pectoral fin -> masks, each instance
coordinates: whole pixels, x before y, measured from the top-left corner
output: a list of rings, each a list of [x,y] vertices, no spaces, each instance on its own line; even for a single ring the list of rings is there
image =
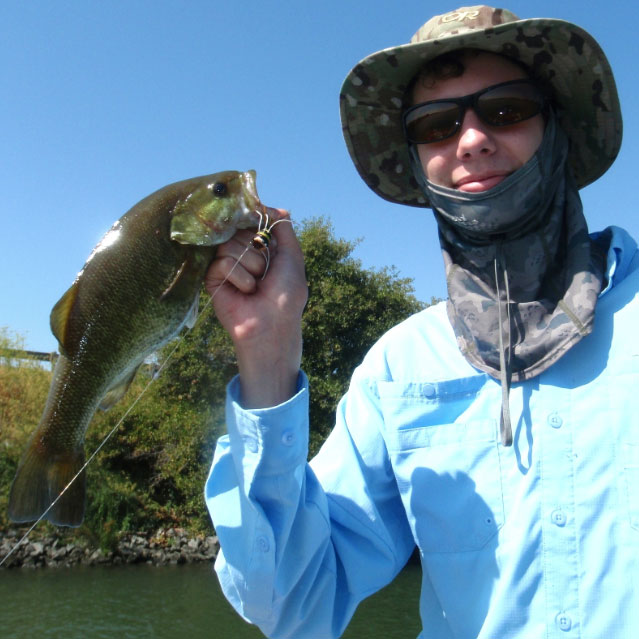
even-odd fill
[[[182,262],[169,286],[164,290],[160,297],[162,301],[173,295],[179,295],[186,285],[190,285],[191,280],[190,275],[189,261],[188,258]]]
[[[160,298],[161,302],[174,298],[182,300],[186,300],[194,296],[194,301],[188,313],[185,323],[188,328],[193,328],[197,319],[199,304],[199,282],[196,270],[192,262],[188,257],[182,263],[177,271],[175,276],[169,286],[165,289]]]
[[[123,397],[131,384],[139,368],[138,365],[126,378],[110,388],[104,396],[99,404],[99,408],[105,411],[109,409]]]
[[[160,296],[161,302],[169,298],[185,301],[193,299],[198,293],[207,268],[215,252],[214,248],[206,252],[196,252],[192,251],[187,254],[175,273],[172,280]]]

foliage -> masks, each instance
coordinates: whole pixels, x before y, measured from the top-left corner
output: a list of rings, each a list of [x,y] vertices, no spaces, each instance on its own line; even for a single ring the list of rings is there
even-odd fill
[[[3,520],[6,512],[9,487],[15,473],[19,457],[28,436],[39,419],[46,397],[52,373],[27,357],[23,350],[23,339],[18,335],[13,334],[5,327],[0,327],[0,524]]]
[[[202,491],[214,444],[214,431],[211,426],[221,418],[221,410],[196,405],[184,398],[167,395],[162,383],[151,384],[134,409],[127,415],[128,406],[151,381],[141,375],[120,406],[97,416],[87,435],[87,450],[95,450],[112,431],[110,442],[101,450],[97,462],[90,466],[88,479],[90,496],[84,526],[98,536],[103,546],[109,547],[110,537],[102,534],[102,529],[121,531],[154,531],[160,526],[186,527],[195,532],[206,531],[210,525],[203,505]]]
[[[15,444],[15,438],[21,439],[32,430],[33,423],[38,421],[42,406],[47,393],[51,373],[34,360],[29,359],[23,351],[23,339],[19,336],[11,334],[7,328],[0,327],[0,430],[4,447],[10,442]],[[17,396],[21,398],[20,402],[16,401]],[[10,423],[11,429],[5,430]]]
[[[88,496],[85,522],[76,534],[93,539],[105,548],[112,547],[121,531],[150,531],[162,526],[178,526],[205,532],[210,526],[201,494],[217,437],[223,432],[225,386],[237,370],[231,340],[215,319],[204,293],[200,300],[201,316],[195,327],[161,350],[154,362],[142,368],[124,399],[110,411],[96,415],[87,433],[86,450],[89,455],[109,437],[87,469]],[[325,220],[317,219],[304,222],[297,231],[305,256],[310,298],[303,318],[304,347],[303,366],[311,382],[311,453],[315,453],[333,426],[336,403],[346,389],[352,371],[376,339],[390,327],[425,306],[414,298],[410,280],[399,278],[393,269],[365,269],[351,256],[356,245],[334,237],[333,230]],[[28,360],[9,358],[9,349],[21,348],[20,339],[0,329],[0,424],[2,436],[0,454],[0,526],[6,526],[6,505],[9,486],[28,436],[38,422],[52,373]]]
[[[304,351],[302,365],[308,376],[311,390],[310,411],[311,434],[310,453],[314,454],[332,429],[336,404],[347,388],[351,374],[373,343],[385,332],[400,321],[424,307],[414,296],[410,278],[398,278],[395,269],[363,269],[359,261],[351,257],[355,244],[334,237],[332,227],[323,219],[314,219],[305,223],[299,233],[300,241],[304,252],[309,288],[309,298],[303,319]]]

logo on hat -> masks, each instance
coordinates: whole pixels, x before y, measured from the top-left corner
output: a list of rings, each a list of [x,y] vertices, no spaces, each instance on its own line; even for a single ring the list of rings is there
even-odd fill
[[[471,20],[476,19],[479,15],[479,11],[475,10],[476,11],[463,11],[455,12],[448,14],[444,15],[441,19],[442,23],[446,23],[456,21]]]

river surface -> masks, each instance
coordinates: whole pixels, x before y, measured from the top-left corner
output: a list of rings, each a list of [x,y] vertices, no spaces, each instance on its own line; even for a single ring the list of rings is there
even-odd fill
[[[223,597],[210,563],[157,567],[147,565],[0,570],[0,635],[5,639],[23,639],[29,637],[60,639],[169,639],[186,637],[190,639],[259,639],[264,637],[257,628],[245,623],[233,610]],[[414,639],[420,631],[418,608],[421,569],[416,565],[409,565],[391,585],[362,603],[342,639]]]

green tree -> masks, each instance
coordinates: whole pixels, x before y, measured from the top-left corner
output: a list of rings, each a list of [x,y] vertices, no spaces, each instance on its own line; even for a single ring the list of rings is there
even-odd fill
[[[296,228],[305,258],[306,273],[309,287],[309,300],[303,316],[304,351],[302,365],[308,376],[311,386],[310,409],[311,438],[310,454],[314,454],[332,429],[337,402],[346,390],[352,372],[375,341],[392,326],[426,306],[414,297],[411,279],[398,277],[395,269],[364,269],[360,261],[352,257],[356,244],[335,237],[332,226],[323,217],[305,221]],[[237,371],[232,342],[211,313],[207,312],[186,336],[173,355],[173,361],[159,381],[166,395],[203,407],[223,401],[226,384]],[[204,294],[200,301],[201,308],[207,305],[208,299]],[[170,344],[163,355],[174,348]],[[223,424],[217,423],[217,430],[223,429]]]
[[[310,411],[311,433],[311,455],[315,453],[332,428],[337,402],[346,390],[352,372],[375,341],[392,326],[426,306],[414,297],[411,279],[398,277],[395,269],[364,269],[359,261],[352,257],[356,244],[335,237],[332,226],[323,217],[305,221],[296,228],[305,258],[306,273],[309,287],[309,300],[303,316],[304,351],[302,365],[311,383]],[[231,340],[207,307],[209,298],[203,293],[199,305],[207,310],[192,330],[187,333],[158,382],[166,395],[201,407],[223,403],[226,384],[237,371],[236,362]],[[165,348],[162,358],[175,348],[170,345]],[[215,427],[218,434],[224,427],[220,421]]]
[[[205,293],[200,298],[201,315],[195,327],[161,350],[154,362],[142,368],[125,398],[109,412],[97,414],[87,432],[86,450],[89,456],[107,436],[112,437],[87,468],[88,484],[87,513],[80,534],[93,538],[108,548],[123,530],[152,530],[165,525],[180,525],[195,530],[207,530],[210,526],[202,498],[202,489],[217,437],[224,432],[225,386],[238,369],[230,339],[216,320]],[[305,257],[310,299],[303,315],[304,352],[302,365],[310,380],[311,455],[315,453],[333,427],[336,404],[346,389],[352,371],[379,336],[395,324],[425,306],[414,297],[410,279],[399,278],[394,269],[365,269],[352,255],[356,244],[335,238],[331,225],[322,218],[303,222],[297,230]],[[36,384],[0,394],[0,412],[3,418],[4,450],[0,451],[1,505],[6,503],[8,486],[28,434],[35,428],[43,405],[48,373],[37,367],[24,370],[20,375],[32,374]],[[0,361],[4,386],[17,377],[10,363]],[[22,409],[26,402],[31,407],[26,426]]]
[[[29,358],[24,350],[24,341],[21,336],[10,331],[5,327],[0,327],[0,526],[5,518],[10,484],[14,476],[21,452],[28,437],[38,422],[46,396],[51,377],[51,372],[34,360]]]
[[[302,365],[308,376],[311,390],[310,405],[310,455],[315,454],[333,427],[336,404],[346,390],[352,373],[370,347],[381,335],[403,319],[425,307],[413,294],[412,280],[405,278],[399,278],[395,269],[364,269],[359,261],[351,256],[357,244],[335,238],[331,224],[320,218],[305,222],[298,233],[304,253],[309,290],[309,299],[303,318],[304,351]]]

